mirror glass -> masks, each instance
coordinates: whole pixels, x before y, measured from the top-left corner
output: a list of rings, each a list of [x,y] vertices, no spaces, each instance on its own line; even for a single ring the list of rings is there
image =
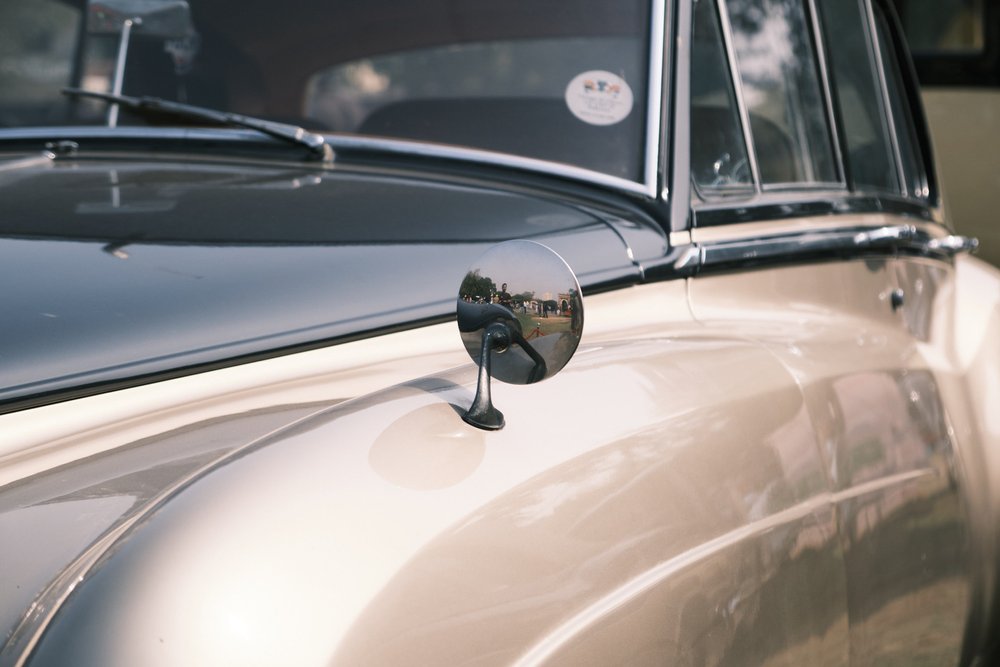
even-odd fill
[[[458,324],[463,341],[472,359],[478,363],[482,352],[484,330],[497,322],[505,324],[511,333],[509,345],[491,350],[491,376],[505,382],[523,384],[537,382],[554,374],[563,368],[577,348],[583,330],[583,307],[579,283],[567,263],[556,253],[544,245],[532,241],[514,240],[493,246],[473,264],[462,281],[458,296]]]

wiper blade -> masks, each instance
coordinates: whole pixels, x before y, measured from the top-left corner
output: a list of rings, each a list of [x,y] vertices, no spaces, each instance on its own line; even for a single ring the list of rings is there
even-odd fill
[[[305,147],[324,162],[331,162],[334,157],[334,151],[321,134],[310,132],[300,127],[202,107],[147,96],[137,97],[68,87],[62,89],[62,93],[69,96],[99,99],[135,110],[173,114],[182,117],[203,120],[226,126],[245,127],[279,139]]]

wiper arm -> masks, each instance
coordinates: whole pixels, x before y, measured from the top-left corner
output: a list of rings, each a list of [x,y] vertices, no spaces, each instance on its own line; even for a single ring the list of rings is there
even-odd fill
[[[276,138],[305,147],[324,162],[332,162],[334,155],[333,150],[322,135],[310,132],[300,127],[202,107],[147,96],[137,97],[93,91],[77,88],[68,87],[62,89],[62,93],[69,96],[99,99],[140,111],[145,110],[156,112],[173,114],[183,117],[207,121],[226,126],[246,127]]]

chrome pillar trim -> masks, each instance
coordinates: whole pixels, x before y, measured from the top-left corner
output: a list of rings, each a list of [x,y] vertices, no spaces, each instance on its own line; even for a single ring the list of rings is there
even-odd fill
[[[666,0],[653,0],[651,8],[651,23],[649,65],[649,76],[647,88],[647,109],[646,138],[643,179],[648,193],[652,197],[657,197],[657,183],[661,158],[660,154],[663,116],[663,80],[666,56],[665,48],[666,14]]]

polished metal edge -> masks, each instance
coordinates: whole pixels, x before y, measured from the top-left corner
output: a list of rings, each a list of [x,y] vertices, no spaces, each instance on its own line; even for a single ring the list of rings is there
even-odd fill
[[[665,48],[666,18],[666,0],[653,0],[651,8],[651,32],[650,37],[647,94],[647,119],[643,178],[647,194],[656,197],[657,181],[659,171],[663,116],[662,112],[664,67],[666,56]]]
[[[937,210],[928,206],[926,202],[903,198],[897,195],[852,193],[840,189],[828,191],[775,192],[748,199],[717,199],[695,207],[694,214],[694,228],[716,227],[753,222],[763,222],[824,215],[853,215],[871,213],[905,216],[931,222],[941,222]]]
[[[750,268],[763,265],[794,263],[824,258],[837,259],[856,259],[874,255],[887,256],[917,256],[949,261],[957,254],[976,251],[978,239],[954,235],[937,223],[916,221],[900,216],[887,216],[882,224],[849,224],[821,229],[780,229],[781,223],[775,223],[775,233],[745,237],[721,238],[704,241],[694,241],[688,245],[676,247],[664,264],[645,268],[648,278],[665,278],[669,275],[686,276],[708,272]]]
[[[484,150],[407,140],[356,136],[327,135],[328,142],[337,150],[371,151],[403,156],[445,159],[478,163],[540,173],[589,183],[655,199],[655,183],[641,183],[578,167],[536,159]]]

